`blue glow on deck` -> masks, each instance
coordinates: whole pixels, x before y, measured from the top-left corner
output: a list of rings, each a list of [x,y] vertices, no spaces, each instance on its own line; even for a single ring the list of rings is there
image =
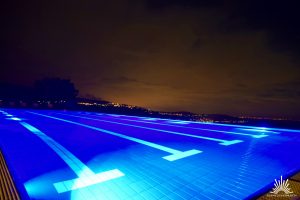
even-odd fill
[[[200,199],[242,199],[249,198],[261,191],[266,187],[272,187],[275,179],[288,176],[300,170],[300,160],[294,157],[300,154],[300,130],[295,130],[274,128],[193,122],[121,115],[113,115],[101,113],[53,111],[30,111],[24,110],[2,109],[0,113],[0,147],[8,163],[15,181],[23,199],[64,199],[79,200],[83,199],[94,200],[125,200]]]

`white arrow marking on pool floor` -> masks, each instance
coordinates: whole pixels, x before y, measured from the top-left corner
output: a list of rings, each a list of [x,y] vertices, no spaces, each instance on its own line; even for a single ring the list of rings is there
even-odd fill
[[[157,125],[173,127],[183,128],[197,130],[202,130],[206,131],[215,132],[223,133],[237,135],[249,136],[255,138],[261,138],[269,136],[270,135],[264,134],[257,135],[255,134],[250,134],[237,132],[229,131],[224,131],[212,129],[203,128],[199,128],[193,127],[183,126],[172,124],[167,124],[160,122],[161,123],[155,122],[149,122],[149,120],[145,121],[144,120],[146,119],[142,119],[142,121],[138,120],[126,119],[122,118],[118,118],[118,120],[126,121],[130,121],[142,123],[149,124],[157,124]],[[98,115],[97,113],[96,115]]]
[[[86,119],[97,121],[99,121],[116,124],[128,126],[138,128],[146,129],[156,131],[163,132],[171,134],[179,135],[183,136],[190,137],[207,140],[219,142],[220,146],[221,145],[227,146],[243,142],[243,140],[226,140],[214,138],[202,136],[197,135],[189,134],[178,132],[165,130],[153,128],[142,126],[135,125],[122,123],[118,122],[114,122],[105,120],[98,119],[86,117],[74,115],[72,115],[61,113],[56,113],[59,114],[69,116]]]
[[[104,133],[112,135],[125,139],[151,147],[157,149],[170,153],[172,154],[167,156],[161,157],[169,161],[173,161],[190,156],[201,153],[202,151],[195,149],[185,151],[181,151],[177,150],[164,146],[160,145],[140,139],[132,137],[118,133],[111,131],[103,129],[88,125],[68,120],[60,118],[50,116],[37,113],[33,112],[27,112],[33,114],[38,115],[49,118],[54,119],[72,124],[78,125],[87,128],[98,131]]]
[[[74,190],[92,185],[103,182],[107,181],[124,176],[122,172],[117,169],[107,171],[96,174],[83,163],[74,155],[61,145],[53,139],[42,132],[36,128],[25,122],[20,122],[21,125],[37,136],[47,144],[74,172],[79,178],[69,180],[60,182],[54,183],[54,186],[58,193],[68,192],[66,191]]]

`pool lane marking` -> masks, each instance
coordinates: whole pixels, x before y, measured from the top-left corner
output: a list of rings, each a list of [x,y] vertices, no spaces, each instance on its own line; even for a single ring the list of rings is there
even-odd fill
[[[279,132],[272,131],[267,129],[268,128],[237,128],[235,129],[246,131],[255,132],[259,132],[264,134],[266,133],[279,134]]]
[[[149,121],[154,121],[153,118],[147,119],[143,119],[142,117],[142,121],[140,120],[126,119],[122,118],[118,118],[117,120],[130,121],[137,122],[141,123],[154,124],[165,126],[175,127],[182,128],[198,130],[201,130],[213,132],[218,132],[223,133],[236,135],[240,135],[247,136],[255,138],[261,138],[269,136],[270,135],[264,134],[260,134],[260,135],[244,133],[229,131],[224,131],[212,129],[203,128],[199,128],[186,126],[174,125],[177,123],[173,124],[168,124],[161,122],[162,123],[156,122],[151,122]],[[277,132],[273,132],[271,133],[277,134]],[[187,124],[185,123],[180,123],[183,124]],[[249,130],[251,128],[250,126]],[[171,120],[167,121],[168,122]],[[254,130],[255,126],[253,129]],[[261,131],[256,131],[259,132]],[[97,113],[96,115],[98,115]],[[138,118],[140,118],[139,116]],[[164,122],[166,122],[165,120]],[[178,122],[177,124],[179,124]],[[270,130],[269,132],[271,132]],[[147,121],[144,121],[145,120]]]
[[[144,129],[156,131],[171,134],[183,136],[190,137],[207,140],[218,142],[221,145],[227,146],[243,142],[243,140],[226,140],[215,138],[202,136],[190,134],[178,132],[165,130],[153,128],[142,126],[135,125],[123,123],[110,121],[106,120],[97,119],[93,118],[67,114],[61,113],[56,113],[59,114],[74,117],[85,119],[93,120],[95,121],[99,121],[103,122],[110,123],[127,126]]]
[[[8,120],[21,121],[23,120],[20,118],[15,117],[11,117],[9,118],[5,118]]]
[[[233,127],[238,128],[255,129],[261,129],[263,128],[267,130],[276,131],[283,132],[281,131],[289,132],[293,132],[300,133],[300,130],[292,129],[277,128],[263,127],[255,126],[245,125],[241,125],[227,124],[207,122],[193,121],[189,121],[191,125],[192,124],[200,124],[207,125],[218,126]],[[130,118],[139,118],[143,120],[143,117],[135,116],[124,115],[120,115],[118,116],[122,116]],[[155,118],[158,120],[162,120],[166,122],[167,121],[171,119],[161,118]],[[273,133],[276,134],[281,134],[279,133]]]
[[[4,111],[0,110],[1,113],[5,115],[9,114],[8,113]]]
[[[168,120],[165,122],[176,124],[184,124],[182,125],[186,124],[190,124],[190,122],[188,121],[174,120]]]
[[[78,177],[78,178],[73,179],[55,183],[53,184],[55,188],[58,193],[68,192],[69,191],[74,190],[92,185],[103,182],[118,178],[124,176],[124,175],[120,170],[116,169],[111,170],[95,174],[90,168],[83,163],[74,155],[64,147],[58,143],[53,139],[33,126],[25,122],[18,122],[25,128],[37,136],[43,141],[63,160],[71,169]]]
[[[0,113],[4,114],[4,115],[9,118],[4,118],[8,120],[21,121],[22,119],[15,117],[12,115],[8,113],[1,110],[0,109]]]
[[[116,120],[129,121],[136,122],[140,123],[151,124],[159,125],[173,127],[183,128],[197,130],[201,130],[213,132],[225,133],[226,134],[240,135],[247,136],[255,138],[261,138],[269,136],[270,135],[264,134],[259,135],[243,133],[228,131],[224,131],[211,129],[201,128],[189,127],[177,125],[169,124],[159,123],[157,122],[143,121],[128,119],[119,118]],[[63,113],[59,113],[57,114],[61,114]]]
[[[150,142],[140,139],[125,135],[111,131],[80,123],[64,119],[51,116],[33,112],[27,112],[29,113],[49,118],[73,124],[87,128],[118,137],[135,142],[141,144],[170,153],[171,155],[166,156],[162,157],[164,159],[170,161],[174,161],[183,158],[201,153],[202,153],[202,151],[195,149],[188,150],[186,151],[181,151],[171,148],[154,143]]]

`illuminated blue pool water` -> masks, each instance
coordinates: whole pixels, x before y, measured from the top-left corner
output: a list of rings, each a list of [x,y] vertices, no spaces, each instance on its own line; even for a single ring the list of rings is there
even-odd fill
[[[152,200],[212,199],[241,199],[250,198],[264,190],[272,187],[275,178],[286,177],[300,170],[300,159],[296,157],[300,152],[300,131],[294,130],[259,127],[248,127],[231,125],[211,124],[151,118],[93,113],[82,112],[40,111],[0,109],[0,145],[8,164],[10,170],[23,199],[68,199],[77,200],[81,199],[122,200]]]

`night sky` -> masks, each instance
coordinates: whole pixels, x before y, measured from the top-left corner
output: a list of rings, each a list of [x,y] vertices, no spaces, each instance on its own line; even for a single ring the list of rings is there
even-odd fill
[[[300,119],[300,6],[294,1],[239,0],[235,1],[200,0],[99,0],[61,1],[8,1],[0,6],[1,24],[0,66],[1,66],[0,80],[29,86],[37,79],[45,77],[58,77],[71,79],[79,90],[81,95],[91,95],[115,102],[146,107],[156,110],[171,111],[189,111],[201,113],[214,113],[236,115],[294,117]]]

